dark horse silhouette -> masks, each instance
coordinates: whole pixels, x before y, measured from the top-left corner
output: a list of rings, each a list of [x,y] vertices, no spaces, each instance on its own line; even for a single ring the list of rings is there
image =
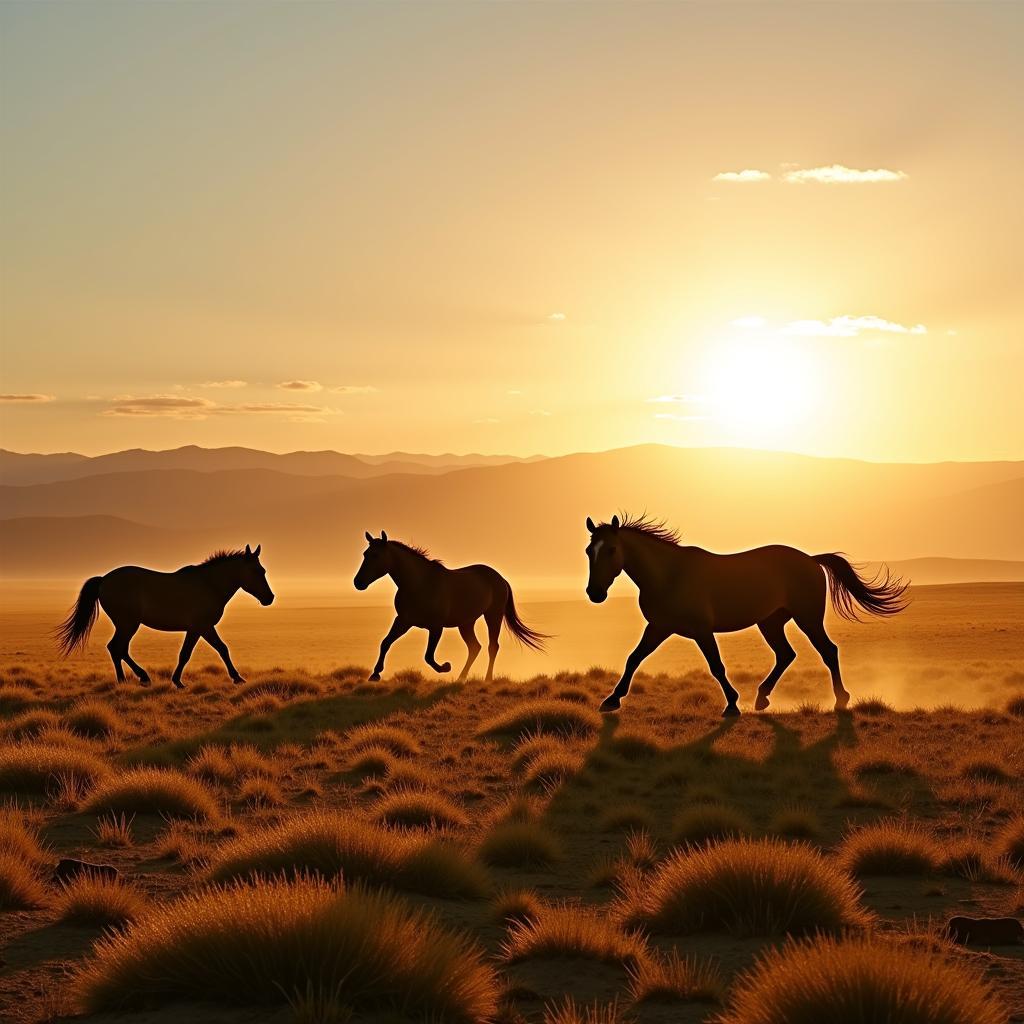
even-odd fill
[[[531,648],[541,650],[547,637],[525,625],[518,617],[509,583],[491,566],[478,564],[450,570],[439,560],[432,559],[424,549],[388,539],[384,531],[378,540],[368,532],[364,535],[369,543],[353,584],[360,592],[385,575],[390,575],[397,586],[395,601],[396,616],[390,630],[381,642],[379,656],[369,680],[379,681],[386,655],[392,644],[412,627],[428,629],[425,662],[438,673],[450,672],[450,663],[437,664],[435,652],[444,628],[457,627],[467,646],[467,659],[458,679],[464,681],[482,647],[475,634],[475,622],[483,615],[489,634],[487,680],[492,680],[502,620],[514,636]]]
[[[221,657],[233,682],[240,683],[244,681],[232,663],[228,648],[215,629],[228,602],[240,588],[268,606],[275,600],[259,558],[261,546],[252,551],[247,544],[246,549],[214,553],[201,564],[187,566],[169,574],[135,566],[124,566],[85,581],[75,606],[56,632],[57,643],[65,656],[85,646],[101,606],[116,627],[108,646],[119,683],[125,680],[121,662],[126,662],[144,686],[150,683],[148,674],[129,656],[129,645],[141,624],[157,630],[186,633],[172,681],[176,687],[183,688],[180,677],[200,637],[206,640]]]
[[[755,710],[768,708],[770,693],[796,655],[785,636],[785,625],[791,620],[804,632],[830,671],[837,710],[847,707],[850,697],[840,675],[838,649],[825,632],[826,576],[834,610],[844,618],[857,620],[856,604],[873,615],[888,616],[903,610],[906,584],[886,573],[870,582],[861,577],[847,559],[836,552],[811,556],[788,546],[774,545],[722,556],[693,546],[681,546],[677,535],[662,524],[643,517],[625,517],[622,523],[616,515],[610,522],[595,526],[590,518],[586,519],[591,539],[586,549],[590,566],[586,594],[595,603],[603,602],[614,579],[623,571],[638,585],[640,608],[648,624],[637,647],[629,655],[620,681],[601,706],[603,713],[618,710],[639,664],[673,633],[694,639],[728,700],[723,716],[739,715],[738,694],[728,680],[714,633],[736,631],[756,624],[776,656],[776,664],[758,688]]]

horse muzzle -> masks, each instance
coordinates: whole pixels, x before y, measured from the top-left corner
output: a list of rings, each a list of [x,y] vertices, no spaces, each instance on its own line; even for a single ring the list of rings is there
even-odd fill
[[[591,602],[597,604],[603,603],[606,599],[608,594],[608,590],[601,591],[587,587],[586,594]]]
[[[259,598],[260,604],[264,607],[268,607],[274,602],[275,598],[275,594],[270,594],[269,596],[261,597]]]
[[[359,591],[365,591],[368,587],[368,583],[360,580],[357,576],[353,582],[355,589]]]

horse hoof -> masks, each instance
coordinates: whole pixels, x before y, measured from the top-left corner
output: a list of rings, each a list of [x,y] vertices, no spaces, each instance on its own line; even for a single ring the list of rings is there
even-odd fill
[[[446,673],[451,671],[451,666],[450,662],[445,662],[438,666],[437,672],[442,673]]]
[[[141,686],[146,687],[150,686],[151,682],[149,675],[144,675],[139,678],[139,682]]]
[[[755,701],[754,710],[759,711],[769,708],[770,702],[767,696],[758,695]]]
[[[373,682],[378,682],[382,679],[380,673],[375,672],[370,675],[368,681]]]
[[[184,684],[177,680],[171,680],[176,689],[183,690],[186,688]]]
[[[834,708],[835,711],[842,711],[847,709],[850,702],[850,693],[845,693],[841,695],[837,695]]]
[[[600,706],[599,711],[602,713],[608,713],[618,711],[621,706],[621,700],[614,694],[606,698]]]
[[[241,676],[237,676],[232,679],[232,683],[235,685],[241,685],[245,684],[246,680]]]
[[[729,703],[722,713],[722,718],[734,717],[738,717],[741,713],[737,705]]]

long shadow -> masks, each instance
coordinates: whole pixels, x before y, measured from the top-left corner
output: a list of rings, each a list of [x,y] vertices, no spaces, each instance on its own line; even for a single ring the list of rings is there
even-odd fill
[[[158,765],[176,764],[205,745],[224,745],[244,742],[265,750],[285,743],[308,744],[319,734],[328,730],[341,731],[399,713],[413,712],[427,708],[461,688],[458,684],[451,683],[438,686],[424,693],[402,688],[379,694],[349,693],[315,699],[295,699],[278,709],[262,714],[244,713],[227,720],[213,729],[163,743],[127,749],[118,756],[123,763]]]

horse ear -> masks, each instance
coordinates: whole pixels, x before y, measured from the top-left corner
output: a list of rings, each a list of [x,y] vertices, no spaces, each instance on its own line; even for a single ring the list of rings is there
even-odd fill
[[[589,532],[592,534],[596,531],[596,527],[592,519],[588,516],[586,520],[586,526]]]
[[[620,521],[617,515],[614,515],[611,521],[611,525],[614,530],[618,530],[620,525]]]
[[[247,544],[245,548],[245,554],[246,556],[250,556],[252,552],[251,551],[249,544]]]
[[[382,530],[381,536],[381,540],[387,543],[388,539],[386,532]]]
[[[369,531],[365,531],[364,535],[366,540],[371,543],[374,539],[372,535],[371,535]]]
[[[257,547],[254,552],[253,551],[254,556],[258,558],[261,552],[261,544],[258,544]]]

